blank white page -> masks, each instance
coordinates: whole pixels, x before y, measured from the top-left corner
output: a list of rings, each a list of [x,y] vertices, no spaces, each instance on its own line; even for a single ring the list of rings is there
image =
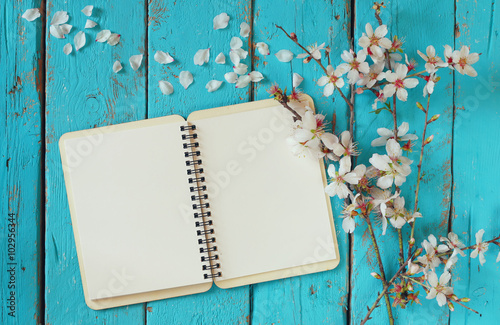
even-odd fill
[[[139,122],[141,126],[123,130],[127,124],[119,126],[119,130],[102,133],[100,129],[90,130],[91,136],[74,137],[70,136],[63,140],[66,156],[62,162],[67,165],[65,177],[69,178],[68,189],[73,199],[74,215],[77,225],[83,264],[90,300],[192,285],[212,281],[204,279],[198,242],[192,211],[191,202],[180,129],[186,123],[178,115],[172,123],[159,123],[157,119]],[[170,116],[166,121],[173,121]]]
[[[196,125],[205,175],[220,260],[222,275],[221,280],[229,279],[310,264],[336,259],[327,201],[325,195],[319,159],[295,157],[285,141],[290,134],[292,121],[289,113],[282,106],[277,106],[197,120],[191,123]]]

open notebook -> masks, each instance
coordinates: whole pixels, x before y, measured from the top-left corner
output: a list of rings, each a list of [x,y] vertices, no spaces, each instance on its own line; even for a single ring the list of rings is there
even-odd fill
[[[339,264],[339,256],[329,198],[324,193],[326,180],[323,162],[317,159],[293,156],[286,142],[293,124],[291,114],[271,99],[194,112],[186,119],[176,115],[69,133],[60,138],[60,150],[86,304],[91,308],[100,309],[209,291],[213,281],[219,288],[228,288],[332,269]],[[302,101],[312,107],[312,100],[305,95]]]

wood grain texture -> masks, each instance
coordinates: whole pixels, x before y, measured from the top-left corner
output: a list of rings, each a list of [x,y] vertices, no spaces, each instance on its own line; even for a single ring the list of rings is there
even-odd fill
[[[318,112],[326,115],[328,121],[331,121],[333,112],[337,114],[337,130],[346,128],[346,106],[338,95],[333,101],[322,96],[322,89],[315,85],[324,72],[314,61],[304,65],[301,59],[294,59],[289,63],[279,62],[274,53],[282,49],[289,49],[296,55],[303,51],[273,25],[281,25],[288,33],[295,32],[301,43],[308,45],[315,42],[324,42],[332,48],[332,57],[339,57],[341,49],[348,47],[350,14],[348,4],[342,3],[333,4],[328,1],[262,1],[256,0],[254,6],[254,42],[266,42],[269,46],[272,55],[265,57],[256,52],[254,56],[254,69],[264,74],[266,78],[255,87],[255,99],[264,99],[270,95],[265,91],[271,86],[271,82],[276,82],[282,87],[292,88],[292,76],[295,71],[305,78],[299,88],[310,95],[314,100]],[[343,323],[347,322],[348,306],[348,239],[336,218],[336,227],[341,259],[339,266],[331,271],[253,285],[253,300],[252,323],[259,324],[276,323],[297,324]],[[337,201],[333,201],[334,216],[338,215],[340,210]],[[279,7],[279,14],[275,11]]]
[[[368,275],[378,269],[367,229],[360,223],[351,239],[341,230],[341,218],[335,218],[341,263],[336,270],[227,290],[213,288],[207,293],[97,312],[86,307],[84,300],[57,144],[59,137],[65,132],[172,114],[186,115],[196,110],[268,98],[266,90],[274,81],[290,89],[293,71],[306,78],[300,88],[312,96],[318,111],[330,119],[336,113],[336,134],[348,128],[348,109],[336,93],[334,102],[322,96],[322,89],[314,84],[323,73],[313,62],[306,65],[296,58],[290,63],[280,63],[273,54],[286,48],[298,55],[302,51],[273,26],[278,24],[295,33],[303,44],[325,41],[332,49],[332,65],[339,65],[341,51],[350,47],[353,36],[355,47],[367,21],[376,26],[370,1],[341,1],[243,0],[238,2],[216,0],[197,2],[162,0],[108,2],[104,0],[90,2],[55,0],[9,0],[0,3],[0,84],[2,91],[0,109],[3,119],[0,127],[2,164],[0,171],[2,186],[0,212],[0,261],[5,262],[7,249],[7,214],[12,211],[18,215],[17,234],[17,318],[6,316],[7,274],[0,271],[0,324],[241,324],[284,324],[359,323],[382,284]],[[496,186],[500,178],[494,167],[500,153],[496,140],[499,135],[498,23],[500,15],[495,1],[413,1],[407,2],[388,2],[382,17],[391,32],[405,38],[405,51],[422,63],[415,52],[432,44],[442,56],[443,44],[468,45],[483,55],[475,67],[480,75],[476,78],[443,72],[431,102],[430,115],[441,114],[440,119],[429,126],[428,132],[436,136],[426,151],[419,206],[424,218],[417,223],[416,241],[418,245],[427,234],[445,235],[449,228],[461,236],[471,233],[466,244],[475,244],[474,233],[482,227],[486,230],[485,239],[500,233]],[[486,265],[480,267],[477,259],[462,258],[454,271],[459,278],[454,284],[457,295],[471,297],[470,305],[484,316],[479,317],[457,305],[454,313],[438,307],[435,300],[427,301],[421,289],[422,306],[394,311],[398,324],[470,324],[474,323],[495,324],[499,314],[499,264],[494,263],[499,248],[490,244]],[[251,37],[242,39],[250,53],[245,63],[264,74],[264,80],[243,90],[225,82],[217,92],[208,93],[204,86],[211,79],[224,80],[223,74],[233,70],[228,56],[230,37],[239,36],[239,26],[244,20],[254,28]],[[356,101],[356,138],[362,151],[357,163],[366,163],[373,152],[383,153],[384,148],[370,148],[377,127],[392,127],[388,113],[371,114],[371,97],[367,94]],[[421,82],[405,104],[398,102],[398,123],[409,121],[411,133],[421,136],[424,114],[412,105],[415,100],[424,101]],[[79,51],[67,56],[61,50],[83,27],[87,18],[80,12],[87,3],[95,6],[93,18],[100,26],[86,30],[87,44]],[[47,33],[52,15],[59,10],[68,10],[73,29],[66,40],[55,39]],[[380,240],[388,276],[395,272],[397,253],[395,232],[389,227],[387,235]],[[122,35],[121,43],[114,47],[92,41],[100,29],[109,29]],[[20,17],[26,9],[45,5],[48,17],[30,23]],[[193,57],[197,50],[211,47],[210,62],[200,67],[193,64]],[[231,19],[226,29],[213,31],[212,18],[222,12],[228,13]],[[411,155],[413,174],[402,189],[407,193],[414,189],[419,146]],[[177,60],[170,65],[160,65],[152,58],[157,50],[168,52]],[[181,70],[192,71],[195,82],[186,90],[178,83],[178,75]],[[133,54],[144,54],[143,66],[135,73],[127,60]],[[171,96],[163,96],[158,87],[158,80],[169,80],[175,88]],[[383,305],[373,313],[373,324],[387,323],[387,315]],[[261,41],[270,45],[271,55],[262,57],[251,45]],[[125,68],[118,74],[112,73],[112,63],[119,59]],[[226,65],[215,64],[215,58],[222,51],[226,56]],[[342,202],[333,199],[334,215],[338,217]],[[406,208],[413,209],[413,195],[406,199]],[[447,222],[451,210],[452,223]]]
[[[1,1],[0,10],[3,16],[0,20],[0,65],[3,71],[0,75],[0,87],[2,91],[0,113],[3,118],[0,134],[2,140],[0,145],[1,157],[0,180],[1,184],[0,227],[0,260],[2,264],[0,275],[0,303],[2,312],[0,316],[0,324],[28,324],[43,321],[42,297],[40,287],[43,282],[42,266],[41,219],[42,206],[41,201],[43,176],[41,171],[43,127],[41,114],[43,109],[43,70],[41,58],[43,51],[43,22],[40,18],[31,23],[20,17],[26,9],[40,6],[41,0],[31,1]],[[10,305],[11,298],[15,298],[15,310],[6,308]],[[9,213],[13,217],[14,221],[9,221]],[[12,273],[6,271],[13,269]]]
[[[500,120],[499,110],[500,94],[498,90],[500,83],[499,74],[500,60],[497,52],[500,46],[498,24],[500,17],[498,5],[495,1],[459,1],[457,5],[456,17],[457,27],[456,50],[463,45],[471,46],[471,51],[481,53],[479,62],[474,65],[479,77],[472,78],[455,73],[455,107],[453,165],[454,185],[453,198],[454,210],[452,224],[453,231],[466,240],[466,245],[476,243],[474,234],[481,229],[485,229],[484,240],[500,235],[500,226],[497,184],[500,182],[500,175],[496,169],[496,163],[500,158],[500,147],[492,139],[498,139],[500,135],[498,127]],[[494,263],[500,247],[490,244],[484,266],[480,266],[478,258],[472,259],[468,256],[461,259],[455,273],[459,280],[454,283],[456,294],[471,298],[470,307],[481,313],[482,317],[457,307],[455,312],[451,314],[451,324],[471,324],[475,323],[492,324],[497,323],[500,312],[500,305],[498,301],[500,297],[499,281],[500,263]]]
[[[179,114],[186,118],[192,112],[197,110],[229,105],[250,101],[250,88],[238,89],[224,80],[224,74],[233,70],[229,56],[231,37],[240,37],[240,24],[245,21],[249,23],[251,12],[251,1],[243,1],[235,3],[223,1],[190,2],[154,0],[149,2],[148,43],[149,60],[148,93],[148,118],[173,114]],[[146,320],[148,324],[230,324],[242,324],[248,322],[250,309],[249,287],[247,286],[226,290],[218,289],[215,284],[209,292],[201,294],[148,303]],[[226,29],[213,30],[213,17],[225,11],[230,17],[229,25]],[[210,61],[199,67],[194,64],[193,58],[198,49],[210,48]],[[175,59],[174,63],[162,65],[154,60],[154,55],[158,50],[170,53]],[[186,91],[178,81],[180,71],[191,71],[194,81]],[[159,80],[166,80],[172,83],[175,92],[168,96],[162,94],[158,85]],[[209,93],[205,87],[207,82],[214,79],[224,82],[216,92]],[[215,63],[215,58],[221,51],[226,57],[226,63],[222,65]],[[247,39],[242,38],[244,49],[248,50]],[[251,65],[250,55],[243,63]]]
[[[424,217],[416,222],[415,238],[417,247],[431,233],[437,237],[446,236],[451,194],[451,169],[453,93],[452,75],[447,69],[439,73],[441,80],[436,84],[435,95],[431,97],[429,113],[429,118],[435,114],[441,114],[439,120],[430,124],[427,130],[427,136],[434,134],[434,141],[425,148],[422,179],[419,194],[419,210]],[[454,1],[440,1],[438,5],[433,1],[412,1],[403,3],[389,2],[381,17],[389,32],[387,37],[391,38],[395,35],[404,40],[404,52],[419,63],[415,72],[425,70],[423,61],[417,53],[417,49],[424,53],[428,45],[434,45],[439,56],[443,57],[443,45],[454,43]],[[366,313],[366,305],[371,306],[374,300],[373,290],[381,290],[381,282],[367,275],[368,270],[379,273],[371,240],[365,226],[355,231],[353,246],[354,253],[353,264],[353,323],[360,323]],[[419,79],[419,86],[409,91],[408,102],[396,101],[398,126],[405,120],[410,126],[410,133],[417,134],[419,138],[415,144],[414,151],[407,156],[413,161],[411,174],[401,188],[408,210],[414,210],[414,195],[422,134],[426,115],[415,106],[416,101],[427,104],[422,91],[425,83],[424,79]],[[385,147],[370,147],[371,141],[378,137],[376,129],[382,127],[393,129],[393,118],[389,112],[384,111],[377,115],[370,112],[374,96],[366,94],[356,102],[356,138],[363,150],[357,163],[369,164],[368,160],[373,153],[386,154]],[[426,301],[424,290],[420,289],[420,300],[428,312],[422,314],[420,305],[409,306],[405,311],[397,307],[393,308],[394,317],[402,324],[443,324],[448,322],[448,311],[444,308],[440,308],[435,301]],[[381,236],[381,224],[377,222],[375,227],[387,277],[391,278],[399,267],[394,261],[398,258],[397,233],[393,227],[389,225],[385,236]],[[358,1],[356,7],[356,42],[363,34],[367,21],[375,28],[378,24],[371,8]],[[382,320],[387,318],[385,303],[382,300],[382,308],[377,308],[375,319]],[[410,227],[407,223],[403,228],[404,246],[406,250]],[[409,25],[410,20],[415,22]],[[437,28],[440,32],[434,33]]]
[[[87,18],[81,11],[85,5],[81,2],[67,3],[61,0],[48,1],[47,9],[48,23],[55,11],[66,10],[70,16],[69,24],[74,26],[66,41],[47,35],[46,118],[46,201],[46,258],[45,265],[46,287],[45,296],[46,302],[45,321],[50,324],[84,324],[95,323],[118,324],[138,324],[144,321],[144,305],[138,305],[101,311],[93,311],[85,305],[82,287],[64,182],[58,145],[59,137],[66,132],[146,118],[145,95],[145,70],[144,65],[136,72],[131,69],[128,63],[129,56],[145,52],[145,7],[143,3],[132,1],[114,5],[104,0],[94,1],[93,19],[100,25],[95,28],[86,30],[87,44],[79,51],[67,56],[63,53],[63,47],[68,41],[73,45],[73,38],[83,27]],[[102,29],[108,29],[121,34],[121,42],[114,47],[101,43],[94,42],[95,36]],[[124,68],[120,73],[114,74],[112,70],[114,60],[120,60]]]

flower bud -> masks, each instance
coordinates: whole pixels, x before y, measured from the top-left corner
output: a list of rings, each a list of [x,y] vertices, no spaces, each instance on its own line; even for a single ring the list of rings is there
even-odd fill
[[[454,304],[453,306],[452,302],[448,302],[448,309],[449,307],[450,311],[454,311]]]
[[[428,122],[429,123],[431,123],[437,120],[440,116],[440,114],[437,114],[433,116],[432,117]]]
[[[415,252],[414,256],[416,257],[420,255],[422,253],[423,249],[422,248],[418,248]]]
[[[420,102],[416,102],[417,107],[422,111],[425,113],[425,109],[421,103]]]
[[[290,37],[293,41],[297,41],[297,35],[296,34],[292,32],[290,35]]]
[[[409,241],[409,245],[412,246],[415,244],[415,238],[411,238]]]
[[[372,272],[371,275],[372,276],[375,278],[380,280],[381,278],[381,276],[375,272]]]
[[[434,135],[429,136],[426,140],[425,139],[424,145],[426,145],[432,142],[434,137]]]
[[[466,297],[462,298],[459,300],[462,302],[470,302],[471,299]]]

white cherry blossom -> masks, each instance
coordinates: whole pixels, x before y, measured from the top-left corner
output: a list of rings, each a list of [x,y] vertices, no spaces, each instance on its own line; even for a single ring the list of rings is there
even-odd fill
[[[333,151],[335,155],[340,157],[343,156],[358,156],[359,154],[356,143],[352,141],[352,137],[349,131],[346,130],[341,133],[340,137],[340,141],[337,143],[333,144]]]
[[[426,54],[424,54],[418,50],[417,49],[417,53],[426,61],[425,67],[427,72],[431,74],[437,71],[438,68],[446,67],[448,64],[442,60],[439,56],[436,56],[435,48],[431,45],[426,48]]]
[[[394,131],[386,128],[377,128],[377,132],[380,137],[375,139],[371,142],[371,146],[375,147],[382,146],[386,146],[388,139],[394,139]],[[402,122],[397,131],[398,139],[396,140],[405,142],[410,141],[414,141],[418,139],[418,136],[414,134],[408,134],[409,128],[409,124],[406,122]]]
[[[369,69],[368,73],[364,73],[357,83],[360,86],[365,86],[368,88],[372,88],[375,84],[376,82],[384,79],[385,78],[385,74],[383,71],[384,67],[384,63],[376,63],[372,65],[371,65]]]
[[[397,186],[401,186],[406,181],[406,177],[411,173],[411,169],[410,165],[413,161],[402,155],[402,150],[399,144],[393,139],[388,139],[386,146],[387,155],[380,155],[375,153],[369,160],[372,165],[380,171],[381,171],[382,175],[377,181],[377,186],[384,189],[391,187],[393,183]]]
[[[482,240],[483,235],[485,231],[483,230],[485,229],[481,229],[475,234],[476,242],[475,249],[471,252],[470,257],[473,258],[479,257],[480,264],[483,265],[486,261],[484,254],[488,249],[488,243],[484,243]]]
[[[334,69],[332,65],[328,65],[326,69],[327,69],[327,75],[322,77],[318,80],[317,85],[323,87],[324,85],[323,93],[325,97],[330,97],[333,93],[336,87],[341,88],[345,85],[344,81],[342,77],[343,73],[342,69]]]
[[[351,184],[356,185],[361,178],[363,173],[366,168],[364,165],[358,165],[351,173],[351,164],[350,157],[347,156],[340,159],[340,163],[339,170],[337,171],[334,164],[330,164],[327,171],[329,176],[330,183],[326,186],[325,191],[330,197],[337,196],[341,199],[345,198],[352,193],[346,184]]]
[[[436,298],[437,301],[440,307],[441,306],[445,305],[447,301],[447,296],[453,295],[453,288],[446,286],[451,279],[451,275],[447,270],[438,278],[434,271],[429,271],[427,274],[427,280],[431,288],[426,297],[428,299],[432,299]]]
[[[470,49],[466,46],[462,46],[461,51],[454,51],[452,56],[455,69],[460,73],[473,77],[477,77],[477,72],[471,65],[475,63],[479,60],[479,53],[470,53]]]
[[[387,71],[385,77],[389,83],[384,87],[383,92],[385,97],[391,97],[396,93],[398,99],[402,101],[406,101],[408,95],[407,88],[415,88],[418,84],[418,80],[415,78],[407,78],[407,74],[408,70],[407,66],[403,64],[398,64],[396,67],[395,72]]]
[[[385,37],[388,32],[387,26],[385,25],[378,26],[374,32],[370,23],[367,23],[365,27],[365,32],[359,40],[359,45],[364,49],[366,49],[368,55],[370,55],[374,61],[379,61],[383,59],[384,55],[383,49],[390,49],[392,45],[392,41]]]
[[[347,78],[350,84],[354,84],[360,80],[360,74],[368,74],[370,71],[369,63],[365,62],[366,58],[366,54],[364,50],[359,50],[355,57],[353,52],[345,50],[341,55],[342,60],[346,62],[339,65],[338,69],[342,69],[343,73],[347,73]]]

